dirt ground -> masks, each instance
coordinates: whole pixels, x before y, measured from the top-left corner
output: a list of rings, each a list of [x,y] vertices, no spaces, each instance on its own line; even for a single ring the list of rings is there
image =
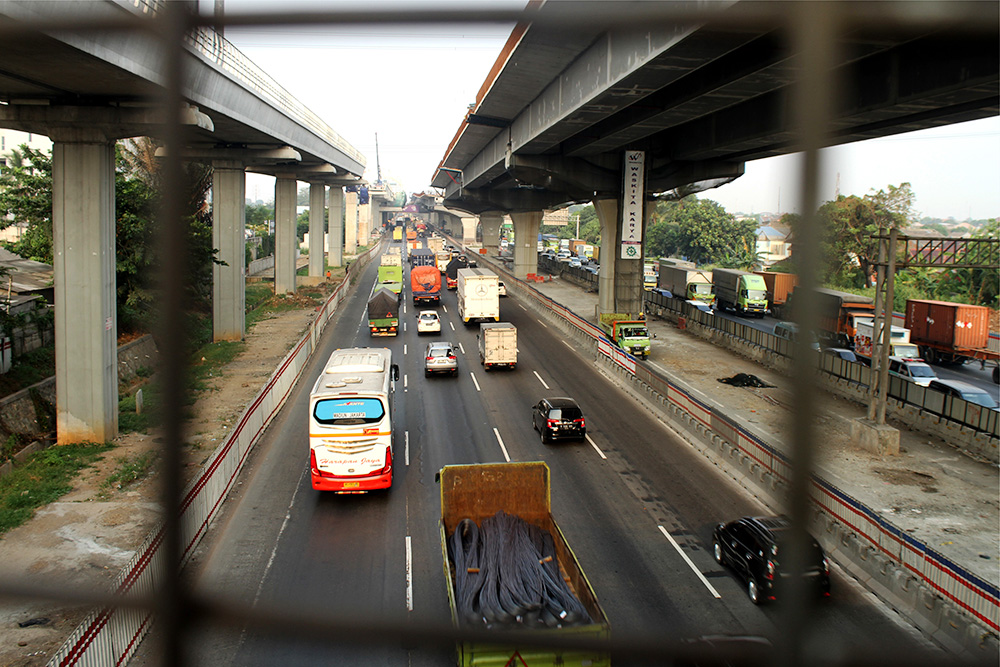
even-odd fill
[[[105,593],[159,519],[157,485],[148,478],[122,490],[102,488],[102,483],[115,471],[120,459],[156,450],[159,438],[154,435],[131,433],[116,438],[114,446],[93,468],[86,469],[77,479],[72,491],[58,501],[39,509],[32,520],[0,537],[0,578],[21,586],[34,583],[51,588],[67,586]],[[230,428],[316,314],[311,302],[306,308],[282,313],[260,322],[247,333],[245,350],[208,383],[210,388],[199,396],[186,436],[187,471],[191,477],[224,441]],[[86,615],[86,609],[50,602],[0,599],[0,667],[44,665]]]

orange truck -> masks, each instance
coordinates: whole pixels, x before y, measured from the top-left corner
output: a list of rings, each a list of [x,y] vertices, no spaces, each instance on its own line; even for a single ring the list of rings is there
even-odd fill
[[[435,266],[431,265],[424,265],[411,268],[411,291],[413,298],[414,306],[424,303],[439,303],[441,291],[441,274]]]

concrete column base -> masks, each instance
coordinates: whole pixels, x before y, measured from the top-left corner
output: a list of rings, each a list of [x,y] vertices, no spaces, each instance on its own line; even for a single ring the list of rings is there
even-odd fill
[[[884,424],[877,424],[865,418],[858,418],[851,423],[851,438],[865,449],[879,455],[898,455],[900,451],[899,430]]]

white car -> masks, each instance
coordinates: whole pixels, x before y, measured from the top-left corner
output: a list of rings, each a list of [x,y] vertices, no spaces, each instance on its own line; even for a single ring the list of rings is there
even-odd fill
[[[418,317],[417,330],[417,334],[428,333],[440,333],[441,329],[441,324],[440,319],[436,311],[430,310],[419,311]]]
[[[498,281],[498,294],[501,298],[507,296],[506,288],[504,282],[502,281]]]

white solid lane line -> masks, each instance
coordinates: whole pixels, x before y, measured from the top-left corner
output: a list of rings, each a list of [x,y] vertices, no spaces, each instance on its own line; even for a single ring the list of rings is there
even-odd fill
[[[413,611],[413,596],[412,573],[412,555],[411,538],[408,534],[405,538],[405,556],[406,578],[406,601],[407,611]]]
[[[701,581],[705,585],[715,598],[719,599],[721,596],[708,581],[683,551],[679,545],[662,525],[658,526],[661,532],[669,541],[680,555]]]
[[[405,442],[404,455],[405,465],[408,466],[409,464],[409,436],[408,431],[404,431],[404,438]]]
[[[477,391],[481,391],[480,387],[474,373],[470,372],[470,376],[471,376]]]
[[[510,458],[503,441],[497,428],[494,427],[493,431],[495,435],[503,453],[506,462],[510,463]]]
[[[407,353],[407,344],[404,344],[404,348],[403,353],[405,356]]]
[[[462,354],[465,355],[465,351],[463,346],[460,342],[459,344],[459,348]]]
[[[602,451],[592,439],[590,435],[586,433],[585,438],[597,452],[602,459],[605,460],[608,459]]]
[[[576,348],[575,348],[567,342],[564,340],[561,341],[561,342],[570,349],[574,351],[576,351]]]
[[[549,390],[550,388],[547,384],[540,376],[537,372],[538,371],[533,371],[533,373],[543,386],[546,390]]]
[[[537,320],[537,323],[542,325],[543,327],[548,328],[548,327],[545,323],[540,320]]]
[[[408,375],[404,374],[403,379],[404,389],[404,393],[407,389],[408,385]]]

